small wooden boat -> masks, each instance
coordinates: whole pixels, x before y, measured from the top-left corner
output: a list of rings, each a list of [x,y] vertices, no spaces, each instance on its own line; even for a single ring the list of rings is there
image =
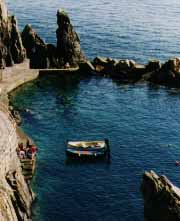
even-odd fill
[[[96,157],[103,156],[108,152],[110,152],[109,143],[108,139],[103,140],[105,141],[67,141],[67,146],[66,153],[72,156],[83,157]]]

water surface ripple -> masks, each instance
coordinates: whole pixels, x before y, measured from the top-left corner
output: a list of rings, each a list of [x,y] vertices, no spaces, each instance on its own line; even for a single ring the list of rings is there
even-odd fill
[[[161,88],[152,88],[146,85],[120,85],[108,79],[95,78],[73,79],[61,78],[61,79],[51,76],[17,90],[13,99],[14,104],[24,108],[29,108],[31,113],[22,113],[24,122],[23,127],[26,132],[33,137],[39,148],[37,172],[33,183],[38,199],[34,209],[34,221],[41,221],[77,221],[81,220],[112,221],[143,221],[143,204],[140,192],[140,182],[143,171],[153,169],[159,173],[164,173],[176,184],[180,187],[179,168],[174,167],[174,161],[180,158],[180,120],[179,101],[180,95],[177,90]],[[21,31],[26,23],[30,23],[47,42],[56,42],[55,34],[56,26],[56,12],[58,8],[63,8],[69,12],[76,30],[80,34],[82,47],[88,57],[92,58],[98,55],[120,58],[130,58],[145,64],[149,58],[157,58],[163,61],[171,57],[178,56],[180,51],[179,41],[180,37],[180,15],[179,11],[180,1],[174,0],[134,0],[92,1],[52,0],[26,0],[24,4],[21,0],[6,0],[8,7],[18,18]],[[110,139],[112,154],[110,165],[104,162],[90,163],[77,163],[67,161],[64,151],[65,147],[64,140],[69,139],[102,139],[106,137]]]
[[[39,147],[38,166],[34,182],[34,187],[38,197],[38,201],[35,207],[35,220],[39,221],[64,220],[104,220],[124,220],[128,221],[137,220],[143,221],[143,204],[140,192],[140,182],[143,171],[152,169],[160,173],[168,175],[174,183],[180,186],[179,173],[179,168],[174,166],[174,161],[180,158],[180,139],[179,135],[180,123],[179,100],[180,96],[176,91],[163,88],[156,89],[143,85],[120,85],[108,79],[103,79],[94,77],[80,80],[65,78],[59,79],[53,76],[47,77],[36,84],[31,83],[19,89],[15,92],[13,102],[20,107],[30,109],[32,113],[23,113],[23,118],[24,122],[23,127],[26,132],[33,137]],[[72,139],[76,140],[85,139],[102,139],[106,137],[110,138],[111,148],[111,163],[109,164],[105,161],[89,163],[78,163],[71,161],[67,161],[65,153],[65,143],[66,139]]]
[[[6,0],[9,10],[18,17],[20,27],[23,28],[25,24],[32,24],[35,29],[46,41],[55,43],[56,41],[55,31],[57,27],[56,22],[56,13],[57,9],[62,8],[68,11],[72,19],[72,21],[78,33],[80,34],[82,47],[90,59],[98,55],[120,58],[130,58],[140,62],[145,62],[151,58],[157,58],[163,60],[179,55],[180,51],[179,41],[180,37],[180,22],[179,24],[180,16],[179,10],[180,5],[180,1],[174,0],[146,0],[116,0],[110,1],[104,0],[98,1],[94,0],[88,1],[81,0],[77,1],[72,0],[66,1],[68,0],[26,0],[24,4],[21,0]]]

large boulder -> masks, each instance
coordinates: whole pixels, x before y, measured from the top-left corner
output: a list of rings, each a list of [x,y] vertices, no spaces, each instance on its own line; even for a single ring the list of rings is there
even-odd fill
[[[135,61],[126,59],[121,59],[119,60],[110,58],[106,58],[96,57],[92,62],[94,66],[96,72],[100,74],[104,74],[118,79],[122,81],[130,81],[132,82],[140,80],[142,76],[145,72],[145,67],[146,66],[137,64]]]
[[[119,62],[114,59],[110,58],[98,57],[96,57],[93,61],[92,63],[94,67],[96,72],[104,74],[112,74],[114,72],[115,66],[115,65]]]
[[[72,25],[69,17],[67,13],[63,11],[59,10],[58,9],[57,16],[57,20],[58,28],[56,32],[57,40],[57,54],[58,62],[60,66],[64,66],[68,63],[71,66],[75,66],[79,65],[77,64],[86,60],[84,55],[81,49],[80,43],[80,39],[78,35],[75,31]]]
[[[149,72],[155,71],[159,71],[161,67],[161,64],[159,60],[150,60],[148,64],[146,66],[146,71]]]
[[[178,86],[180,85],[180,58],[173,58],[175,59],[171,59],[164,63],[159,70],[155,71],[152,75],[151,79],[150,80],[154,83],[169,85],[173,85]]]
[[[155,172],[152,171],[144,173],[141,188],[144,200],[144,217],[146,221],[180,221],[180,189],[175,186],[164,176],[158,176]]]

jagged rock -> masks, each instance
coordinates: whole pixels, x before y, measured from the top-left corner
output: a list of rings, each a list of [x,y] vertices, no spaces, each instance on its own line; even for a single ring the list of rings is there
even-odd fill
[[[90,73],[95,71],[95,69],[91,62],[90,61],[86,61],[86,62],[79,63],[79,68],[81,72],[86,73]]]
[[[57,15],[57,20],[58,28],[56,32],[57,40],[57,52],[58,62],[60,66],[62,66],[69,62],[70,66],[76,66],[79,65],[77,64],[86,60],[84,55],[82,52],[80,45],[80,40],[78,34],[75,32],[70,20],[70,19],[67,13],[63,11],[58,10]]]
[[[86,60],[80,46],[80,40],[78,34],[74,30],[69,18],[68,14],[63,11],[57,11],[57,20],[58,28],[56,32],[57,40],[57,47],[52,44],[46,44],[37,34],[30,25],[26,25],[22,33],[22,38],[23,44],[26,49],[28,58],[30,58],[31,68],[63,68],[75,66],[78,66],[79,63],[86,62]]]
[[[177,86],[180,85],[180,58],[174,58],[176,59],[171,59],[164,63],[161,68],[153,73],[150,80],[151,82],[160,84],[173,85]]]
[[[126,60],[128,59],[124,60],[119,60],[119,62],[114,66],[116,66],[116,70],[119,72],[125,71],[126,72],[130,71],[131,69],[135,68],[136,64],[134,61],[130,60]]]
[[[24,48],[22,45],[22,43],[19,31],[17,25],[17,21],[15,17],[13,16],[9,16],[8,13],[4,0],[0,0],[0,67],[1,69],[6,67],[7,66],[11,66],[15,63],[19,63],[23,62],[24,58],[26,57],[26,53]]]
[[[15,16],[12,16],[8,19],[10,19],[11,28],[10,43],[10,49],[14,63],[22,63],[24,60],[26,56],[26,52],[24,47],[23,46],[21,36],[17,26],[17,21]]]
[[[127,60],[119,60],[110,58],[106,58],[96,57],[92,62],[95,68],[95,71],[101,74],[105,74],[109,76],[117,78],[122,81],[136,81],[140,80],[145,72],[145,67],[146,66],[137,64],[135,61],[126,59]]]
[[[170,70],[176,74],[180,74],[180,58],[174,58],[176,59],[171,59],[166,62],[162,67],[162,70],[166,71]]]
[[[115,59],[109,58],[100,57],[96,57],[93,61],[92,63],[94,67],[96,72],[104,74],[113,75],[117,73],[116,69],[118,69],[117,66],[120,61]]]
[[[30,60],[30,67],[33,68],[47,68],[49,67],[49,63],[47,50],[47,46],[45,43],[37,34],[32,28],[31,25],[26,25],[22,33],[22,38],[23,44],[26,50],[27,54],[27,56]]]
[[[148,64],[146,66],[146,71],[149,72],[156,71],[160,70],[161,66],[161,64],[159,60],[150,60]]]
[[[144,172],[141,188],[144,200],[144,217],[146,221],[180,221],[180,189],[175,186],[164,176],[158,176],[155,172],[151,171],[151,172]]]

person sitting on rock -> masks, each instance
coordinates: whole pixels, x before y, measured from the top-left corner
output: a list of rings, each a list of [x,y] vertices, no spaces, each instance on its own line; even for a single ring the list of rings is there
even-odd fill
[[[67,69],[70,68],[70,64],[67,62],[65,65],[66,70]]]
[[[19,153],[19,158],[21,159],[25,159],[26,155],[24,150],[20,150]]]

